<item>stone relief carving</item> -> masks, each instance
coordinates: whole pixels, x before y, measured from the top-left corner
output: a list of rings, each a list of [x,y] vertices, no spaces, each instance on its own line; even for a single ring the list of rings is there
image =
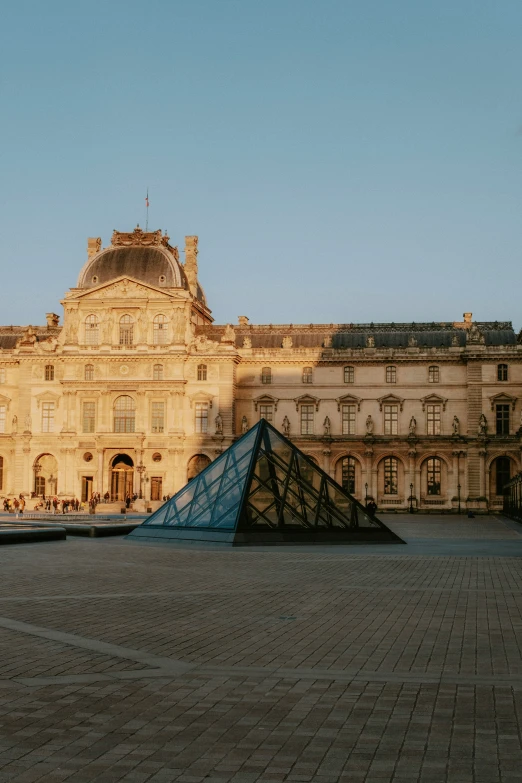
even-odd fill
[[[218,344],[217,342],[209,340],[206,336],[199,335],[194,341],[194,345],[195,349],[199,352],[209,351],[217,348]]]
[[[234,343],[235,341],[235,331],[231,324],[227,324],[223,335],[221,338],[221,342],[225,342]]]
[[[66,312],[66,316],[65,320],[66,324],[66,342],[70,343],[74,343],[78,341],[79,313],[77,309],[69,308]]]
[[[408,339],[408,347],[416,347],[417,345],[417,340],[414,335],[410,335]]]
[[[252,347],[252,342],[250,337],[249,336],[245,336],[243,340],[243,345],[242,347],[246,349],[251,349]]]
[[[172,314],[172,338],[174,342],[179,343],[184,342],[185,332],[185,321],[184,310],[178,307],[173,309]]]
[[[146,311],[144,309],[140,309],[137,323],[139,331],[139,341],[143,343],[147,343],[148,333],[148,320]]]
[[[375,339],[373,335],[369,335],[366,339],[366,347],[371,348],[375,347]]]
[[[457,335],[453,335],[451,340],[451,344],[453,347],[457,347],[460,345],[458,336]]]
[[[18,427],[18,419],[16,415],[14,415],[12,419],[12,433],[17,433]]]
[[[112,337],[113,333],[114,321],[113,315],[111,310],[108,310],[106,316],[103,321],[102,326],[102,336],[103,342],[108,344],[112,343]]]
[[[31,417],[28,413],[25,417],[24,422],[25,431],[27,432],[31,432],[32,425],[32,421]]]
[[[284,336],[282,342],[282,347],[286,349],[287,349],[291,348],[293,344],[293,340],[291,336]]]
[[[332,336],[328,335],[327,335],[324,340],[323,345],[326,348],[331,348],[332,346]]]
[[[111,243],[114,247],[123,246],[144,246],[167,245],[169,237],[161,235],[163,231],[159,230],[152,232],[145,232],[138,225],[133,232],[123,232],[113,231]]]
[[[476,324],[474,323],[468,332],[467,337],[467,342],[474,344],[485,344],[485,337]]]

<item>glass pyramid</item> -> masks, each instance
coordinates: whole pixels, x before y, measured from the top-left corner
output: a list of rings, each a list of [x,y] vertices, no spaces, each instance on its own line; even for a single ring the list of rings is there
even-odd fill
[[[130,534],[130,538],[221,542],[236,545],[300,543],[405,543],[377,519],[370,517],[362,505],[265,420],[258,423]]]

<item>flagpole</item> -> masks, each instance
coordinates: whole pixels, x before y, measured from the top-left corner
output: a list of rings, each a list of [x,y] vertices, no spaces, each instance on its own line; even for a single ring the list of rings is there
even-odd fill
[[[148,189],[147,187],[146,204],[146,231],[148,231],[148,222],[149,208],[149,204]]]

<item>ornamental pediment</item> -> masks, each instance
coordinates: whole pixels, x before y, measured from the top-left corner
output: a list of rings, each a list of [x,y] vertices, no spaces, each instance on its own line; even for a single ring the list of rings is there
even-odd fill
[[[494,410],[495,404],[510,404],[514,410],[518,398],[504,392],[502,392],[490,397],[491,410]]]
[[[167,301],[184,298],[177,295],[171,294],[160,288],[141,282],[129,277],[124,276],[117,279],[78,293],[73,293],[67,297],[69,301],[73,299],[77,301],[116,299],[128,300],[137,299],[151,299]]]
[[[213,400],[213,395],[206,392],[200,391],[192,395],[189,395],[189,399],[191,407],[194,407],[194,403],[208,403],[210,409],[212,408]]]
[[[305,404],[314,405],[317,412],[319,410],[320,399],[316,397],[309,394],[306,394],[294,399],[296,406],[296,410],[299,410],[299,406]]]
[[[58,408],[61,397],[58,395],[50,391],[46,391],[35,396],[37,404],[38,409],[42,402],[54,402]]]
[[[437,394],[431,394],[421,399],[422,409],[424,412],[426,404],[439,404],[442,406],[442,410],[445,411],[448,399],[441,396]]]
[[[341,405],[346,404],[352,404],[357,405],[358,412],[360,410],[361,402],[361,398],[351,394],[347,394],[336,399],[338,410],[339,412],[341,408]]]
[[[274,405],[274,410],[277,411],[278,401],[279,403],[279,398],[276,398],[271,395],[267,394],[263,394],[253,400],[256,413],[259,405]]]
[[[401,411],[403,410],[404,398],[401,398],[393,394],[389,394],[382,397],[377,400],[379,404],[379,410],[382,411],[384,404],[394,404],[399,405]]]

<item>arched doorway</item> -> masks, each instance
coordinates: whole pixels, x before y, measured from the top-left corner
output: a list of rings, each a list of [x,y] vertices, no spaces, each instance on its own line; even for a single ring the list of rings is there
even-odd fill
[[[111,501],[124,501],[127,496],[133,496],[134,492],[134,464],[132,458],[126,454],[118,454],[112,459],[110,473]]]
[[[33,465],[34,484],[33,489],[35,495],[40,496],[56,495],[58,490],[57,485],[58,464],[56,458],[52,455],[48,453],[44,453],[37,457]]]
[[[207,455],[201,454],[194,455],[189,461],[187,468],[187,481],[189,481],[196,476],[209,465],[211,461]]]
[[[509,456],[502,455],[494,459],[491,465],[490,476],[490,500],[499,502],[503,498],[504,488],[514,474],[516,470]]]

